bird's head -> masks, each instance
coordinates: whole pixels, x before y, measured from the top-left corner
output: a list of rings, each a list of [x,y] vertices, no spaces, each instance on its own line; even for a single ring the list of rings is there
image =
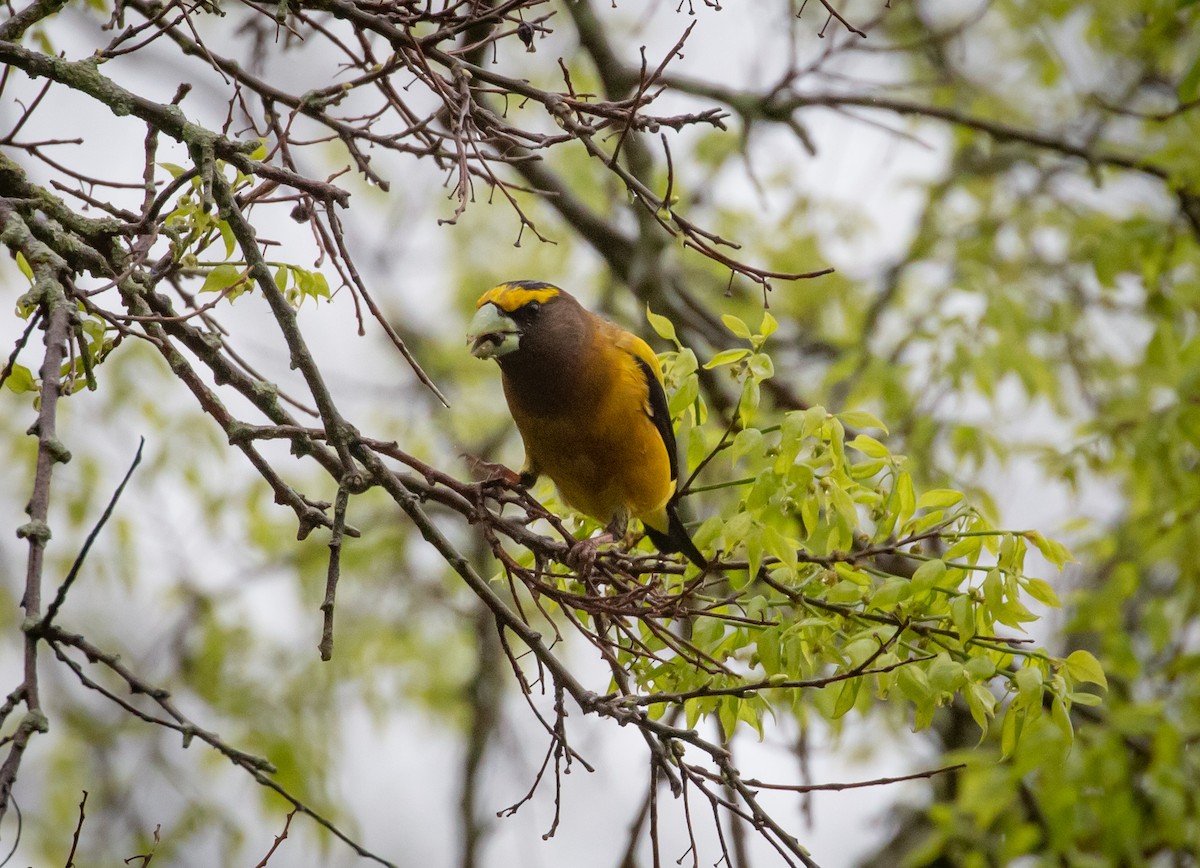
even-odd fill
[[[556,308],[570,306],[571,296],[553,285],[538,281],[514,281],[501,284],[489,290],[478,299],[476,312],[468,327],[467,338],[473,355],[481,359],[494,358],[498,360],[520,349],[528,349],[527,344],[551,330]]]

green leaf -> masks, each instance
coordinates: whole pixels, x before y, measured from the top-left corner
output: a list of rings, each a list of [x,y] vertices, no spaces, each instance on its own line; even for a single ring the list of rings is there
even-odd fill
[[[982,684],[971,682],[964,687],[963,694],[973,719],[981,729],[982,734],[986,734],[989,720],[994,717],[996,702],[995,696]]]
[[[756,576],[761,566],[764,552],[762,534],[757,532],[741,535],[745,545],[748,567],[747,576]]]
[[[745,322],[736,316],[729,314],[723,314],[720,319],[730,331],[739,338],[748,339],[751,337],[751,331]]]
[[[910,598],[913,592],[913,586],[909,581],[901,578],[894,578],[886,582],[871,598],[870,607],[884,610],[892,609],[899,603]]]
[[[911,580],[913,592],[920,593],[932,590],[945,575],[947,567],[942,560],[936,559],[922,563],[913,574]]]
[[[777,628],[771,628],[761,632],[757,637],[755,645],[757,658],[766,673],[773,676],[783,671],[781,630]]]
[[[1059,696],[1055,696],[1052,700],[1051,707],[1051,720],[1059,730],[1067,744],[1072,744],[1074,737],[1074,733],[1069,714],[1063,701]]]
[[[646,312],[647,320],[654,331],[662,338],[673,342],[678,345],[678,341],[673,323],[667,317],[654,313],[647,305]]]
[[[925,671],[916,664],[903,666],[897,670],[897,684],[906,697],[915,703],[923,703],[928,701],[932,698],[928,681]]]
[[[872,437],[862,434],[858,434],[853,440],[848,442],[847,445],[861,452],[871,458],[878,459],[884,459],[890,456],[889,450],[879,441]]]
[[[305,298],[314,296],[315,284],[313,273],[305,269],[294,267],[290,267],[295,287],[299,290],[301,297],[301,301]]]
[[[863,681],[861,677],[854,677],[843,682],[833,709],[832,719],[837,719],[845,715],[854,705]]]
[[[983,681],[989,679],[995,675],[996,671],[996,665],[988,656],[980,656],[971,658],[966,664],[964,668],[967,675],[974,681]]]
[[[1005,714],[1001,730],[1001,754],[1003,758],[1010,757],[1018,744],[1022,720],[1019,710],[1011,704]]]
[[[975,563],[982,547],[984,538],[979,535],[963,536],[943,554],[944,559],[954,561],[965,559],[971,563]]]
[[[1023,623],[1036,620],[1036,616],[1018,600],[1010,598],[992,612],[996,620],[1005,625],[1017,628]]]
[[[761,397],[761,388],[757,379],[749,378],[745,383],[738,405],[739,420],[746,425],[753,417],[760,403]]]
[[[806,496],[801,500],[800,509],[801,518],[805,528],[806,533],[810,535],[815,531],[819,523],[819,514],[820,506],[818,500],[815,496]]]
[[[721,351],[714,355],[710,361],[704,365],[704,369],[712,369],[719,366],[729,364],[736,362],[749,355],[751,350],[742,348],[744,349],[732,349]]]
[[[985,605],[989,610],[994,611],[1003,605],[1003,579],[999,569],[991,569],[986,575],[982,587]]]
[[[34,280],[34,274],[32,268],[23,254],[18,250],[15,255],[16,264],[23,275],[32,283]]]
[[[1019,697],[1029,705],[1040,703],[1043,685],[1043,676],[1040,668],[1033,666],[1024,666],[1015,673],[1015,680],[1017,685]]]
[[[231,227],[227,220],[218,220],[217,226],[224,243],[226,259],[231,257],[236,247],[236,240]]]
[[[850,530],[856,527],[858,520],[857,510],[852,499],[842,486],[831,482],[829,486],[829,503]]]
[[[725,697],[721,702],[719,708],[719,720],[725,737],[728,738],[733,735],[739,715],[741,701],[734,697]]]
[[[736,464],[739,459],[749,454],[758,452],[762,449],[763,435],[758,428],[746,428],[736,434],[730,448],[731,462]]]
[[[1076,560],[1067,547],[1058,542],[1047,538],[1037,531],[1030,531],[1023,534],[1024,538],[1035,546],[1047,561],[1060,569],[1067,563]]]
[[[739,708],[738,719],[750,725],[757,733],[761,742],[764,735],[762,717],[760,710],[765,704],[761,696],[751,696],[742,702]]]
[[[837,562],[834,567],[836,573],[843,578],[865,588],[871,586],[871,579],[866,573],[845,562]]]
[[[104,322],[93,317],[87,317],[82,320],[80,325],[85,334],[91,339],[90,343],[95,344],[103,339],[106,331]]]
[[[695,376],[689,376],[680,383],[679,388],[669,397],[669,409],[672,417],[676,417],[695,402],[699,395],[699,382]]]
[[[23,365],[15,364],[4,384],[10,391],[18,394],[37,391],[37,383],[30,369]]]
[[[826,419],[828,415],[824,407],[814,405],[801,413],[803,424],[801,430],[801,437],[808,437],[813,436],[823,429]]]
[[[672,370],[677,381],[696,372],[699,368],[698,361],[693,351],[689,348],[684,347],[674,354],[674,362],[672,366]]]
[[[329,299],[331,295],[330,287],[327,279],[322,272],[312,272],[313,284],[313,296]]]
[[[217,266],[208,273],[201,288],[200,292],[220,292],[237,283],[242,277],[242,273],[236,266],[226,263]]]
[[[804,436],[804,429],[806,418],[803,412],[792,411],[784,414],[780,429],[781,447],[787,447],[790,452],[793,448],[798,450],[798,443]],[[791,452],[793,459],[796,452]]]
[[[912,529],[913,533],[921,533],[943,523],[945,518],[945,510],[938,509],[927,513],[921,517],[913,524]]]
[[[843,581],[838,583],[828,590],[825,595],[826,599],[832,603],[858,603],[864,598],[863,588],[849,581]]]
[[[1096,684],[1107,689],[1107,680],[1101,665],[1094,655],[1087,651],[1081,649],[1073,652],[1066,658],[1065,664],[1068,673],[1074,680]]]
[[[955,693],[966,681],[966,676],[963,664],[953,659],[947,654],[943,653],[938,655],[931,665],[928,671],[928,677],[931,688],[946,693]]]
[[[1042,579],[1034,578],[1028,578],[1025,583],[1025,589],[1033,598],[1046,605],[1057,608],[1061,608],[1061,603],[1056,593],[1050,584]]]
[[[976,630],[976,624],[975,609],[970,599],[965,593],[951,600],[951,617],[959,636],[960,641],[965,641],[974,637]]]
[[[173,179],[177,179],[183,175],[187,170],[177,164],[166,162],[159,162],[158,166],[166,170],[171,175]]]
[[[799,546],[798,542],[784,535],[772,525],[763,526],[761,538],[763,547],[768,554],[772,555],[791,570],[796,571],[798,564],[798,557],[797,550]]]
[[[771,378],[774,374],[774,366],[770,356],[764,353],[756,353],[751,356],[749,363],[749,369],[751,376],[758,380],[765,380]]]
[[[851,468],[851,476],[856,480],[870,479],[882,471],[888,466],[887,462],[881,459],[874,459],[867,461],[861,462],[854,464]]]
[[[916,497],[912,478],[908,471],[902,471],[897,478],[896,487],[899,502],[898,515],[899,523],[904,523],[914,514],[916,506]]]
[[[847,426],[855,428],[870,428],[879,429],[887,433],[887,428],[877,417],[867,411],[857,410],[843,412],[836,415]]]
[[[768,337],[774,333],[778,327],[778,323],[774,316],[768,311],[764,311],[763,319],[760,328],[760,332],[763,337]]]
[[[917,509],[935,508],[939,509],[949,507],[963,500],[964,496],[961,492],[950,489],[933,489],[923,493],[917,502]]]
[[[822,427],[821,437],[829,446],[834,470],[838,471],[846,466],[844,428],[840,420],[835,417],[831,417],[826,419]]]

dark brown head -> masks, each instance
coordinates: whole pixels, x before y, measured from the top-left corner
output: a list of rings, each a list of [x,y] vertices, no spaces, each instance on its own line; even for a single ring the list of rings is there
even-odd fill
[[[519,360],[522,365],[566,363],[582,348],[584,338],[589,334],[589,315],[570,294],[548,283],[537,281],[514,281],[501,284],[489,290],[477,302],[477,311],[469,326],[467,335],[472,354],[479,358],[494,358],[505,368]]]
[[[593,318],[570,294],[550,284],[538,281],[514,281],[501,284],[489,290],[477,301],[477,311],[469,326],[467,335],[472,354],[480,358],[494,358],[500,365],[506,379],[506,390],[515,386],[521,403],[560,406],[569,399],[569,392],[577,388],[584,373],[583,360],[592,337]]]

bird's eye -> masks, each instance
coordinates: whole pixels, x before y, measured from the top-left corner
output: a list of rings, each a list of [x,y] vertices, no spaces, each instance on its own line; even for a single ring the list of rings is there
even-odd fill
[[[540,310],[541,306],[540,302],[536,301],[531,301],[525,305],[525,310],[529,316],[536,316]]]

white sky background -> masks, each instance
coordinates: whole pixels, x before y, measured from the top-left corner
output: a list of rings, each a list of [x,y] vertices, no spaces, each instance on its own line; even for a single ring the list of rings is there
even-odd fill
[[[336,776],[345,814],[358,818],[352,833],[366,847],[401,864],[441,868],[457,864],[456,827],[461,746],[457,735],[418,710],[397,708],[382,727],[363,710],[346,714]],[[494,245],[511,245],[514,233],[454,246],[460,228],[435,225],[454,210],[437,176],[411,160],[397,167],[391,196],[371,195],[354,182],[353,208],[344,216],[363,274],[385,308],[412,310],[416,298],[425,312],[418,327],[458,346],[468,312],[453,309],[447,257],[466,251],[486,264]],[[799,185],[814,199],[850,205],[870,215],[871,227],[854,246],[833,247],[834,265],[856,275],[868,273],[906,243],[920,199],[914,189],[939,171],[946,143],[923,131],[917,143],[824,112],[806,118],[819,151],[815,160],[778,146],[780,137],[762,137],[763,159],[789,165]],[[552,780],[513,818],[495,821],[484,865],[612,867],[646,783],[646,751],[636,733],[575,714],[568,720],[574,744],[600,770],[592,776],[579,769],[565,779],[563,821],[554,840],[541,841],[552,814]],[[303,653],[314,653],[321,615],[296,606],[291,572],[256,563],[208,535],[187,492],[137,490],[133,492],[154,504],[155,530],[138,541],[144,556],[167,577],[190,571],[204,587],[234,588],[249,571],[264,577],[231,597],[244,616]],[[304,305],[299,322],[344,414],[351,420],[378,419],[378,403],[390,396],[381,372],[408,378],[408,370],[377,330],[357,339],[350,297],[344,293],[330,305]],[[732,1],[719,14],[696,4],[698,24],[675,71],[728,82],[771,80],[778,73],[787,34],[773,17],[743,14],[747,4]],[[908,801],[918,789],[907,785],[814,795],[814,826],[801,825],[795,798],[773,800],[798,837],[827,868],[848,864],[873,849],[887,829],[880,819],[891,800]],[[92,142],[103,129],[111,144],[101,149],[61,149],[62,158],[84,172],[140,177],[144,126],[81,98],[36,117],[23,139],[61,133],[58,112],[68,112]],[[924,767],[917,743],[851,722],[836,749],[823,731],[810,734],[813,781],[845,781],[911,772]],[[516,695],[507,701],[505,734],[491,757],[480,805],[498,811],[524,795],[541,761],[547,740]],[[993,487],[1013,525],[1057,531],[1078,506],[1062,491],[1049,491],[1032,463],[1017,464]],[[268,376],[296,382],[281,340],[261,298],[252,294],[221,314],[237,345]],[[85,393],[68,399],[62,438],[110,455],[115,476],[123,472],[139,432],[112,428]],[[115,623],[141,622],[146,633],[123,638],[132,649],[152,654],[167,598],[139,586],[136,597],[111,600]],[[674,2],[654,4],[631,36],[630,50],[644,43],[653,65],[694,19],[674,12]],[[775,780],[792,778],[795,765],[781,736],[772,733],[762,746],[742,741],[744,769],[750,775]],[[150,67],[114,61],[101,70],[155,100],[170,101],[178,79]],[[306,853],[309,836],[289,838],[272,865],[364,865],[342,844]],[[52,31],[57,46],[72,60],[91,54],[94,24],[72,9]],[[23,523],[25,469],[0,467],[0,529]],[[6,588],[18,588],[24,569],[24,547],[8,534],[0,536],[0,570]],[[310,249],[306,229],[283,219],[262,233],[284,243],[279,257],[307,264],[290,248]],[[687,844],[672,801],[663,794],[664,864],[683,855]],[[41,738],[27,752],[17,792],[32,803],[49,740]],[[201,121],[218,124],[225,111],[199,81],[183,109]],[[219,782],[233,806],[244,802],[259,812],[256,784],[231,769]],[[245,865],[255,864],[280,828],[283,814],[274,812],[245,843]],[[814,37],[822,21],[813,6],[796,30],[807,51],[826,47]],[[559,35],[539,42],[536,59],[550,65],[573,48]],[[18,684],[18,659],[9,646],[0,657],[0,686]],[[0,318],[0,352],[5,357],[23,324],[8,316]],[[74,462],[56,470],[55,486],[91,485]],[[5,394],[0,408],[32,421],[29,401]],[[0,267],[10,299],[24,282],[6,259]],[[761,202],[751,186],[726,185],[720,194]],[[750,833],[757,865],[776,864],[768,848]],[[600,1],[597,14],[633,18],[639,6],[627,3],[614,13]],[[698,830],[710,826],[707,805],[698,799],[692,804]],[[601,685],[607,680],[595,659],[576,654]],[[712,864],[719,855],[714,844],[701,841],[701,864]],[[187,753],[199,776],[205,748],[196,744]],[[0,104],[0,128],[9,129],[16,107]],[[886,67],[855,70],[869,81],[887,76]],[[536,277],[565,282],[564,275],[496,274],[494,278]],[[184,162],[163,140],[159,159]],[[367,435],[403,439],[403,432],[367,430]],[[130,721],[131,739],[145,732],[145,725]],[[292,65],[288,77],[306,75],[306,67]],[[187,864],[216,864],[197,853]],[[154,824],[153,801],[141,811]],[[41,357],[34,345],[22,361]]]

